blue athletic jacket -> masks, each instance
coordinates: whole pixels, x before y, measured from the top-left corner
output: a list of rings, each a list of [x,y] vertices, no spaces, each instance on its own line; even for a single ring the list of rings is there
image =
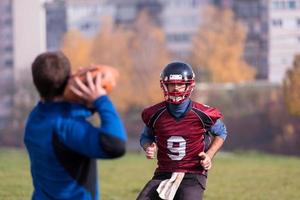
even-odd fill
[[[94,103],[95,110],[92,111],[81,105],[64,102],[39,102],[32,111],[28,118],[25,130],[24,142],[29,154],[31,165],[31,171],[34,189],[32,200],[38,200],[58,199],[61,200],[94,200],[98,199],[97,171],[96,158],[114,158],[122,156],[125,152],[126,133],[122,122],[118,114],[110,100],[107,96],[101,96]],[[101,120],[101,127],[95,127],[85,119],[97,111]]]

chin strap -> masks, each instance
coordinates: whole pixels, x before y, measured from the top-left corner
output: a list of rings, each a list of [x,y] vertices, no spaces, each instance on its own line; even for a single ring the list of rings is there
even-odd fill
[[[184,177],[185,173],[181,172],[173,172],[171,178],[169,179],[163,180],[160,184],[156,191],[158,192],[160,198],[166,200],[173,200],[174,197],[179,186],[181,182]]]

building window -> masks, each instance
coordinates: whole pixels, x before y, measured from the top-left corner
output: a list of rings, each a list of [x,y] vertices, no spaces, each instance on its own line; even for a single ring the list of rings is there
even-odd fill
[[[5,61],[5,66],[10,68],[11,67],[13,66],[13,61],[10,59]]]
[[[279,8],[278,1],[274,1],[272,5],[273,5],[273,9],[275,9],[275,10]]]
[[[13,47],[11,46],[6,46],[4,49],[5,52],[11,53],[13,51]]]
[[[11,14],[12,12],[12,8],[11,4],[7,4],[9,5],[6,5],[4,9],[5,9],[5,13],[7,14]]]
[[[191,36],[189,34],[185,34],[178,33],[176,34],[168,34],[167,36],[167,40],[170,42],[176,41],[177,42],[189,42],[191,40]]]
[[[200,0],[192,0],[192,5],[193,7],[197,7],[201,4]]]
[[[273,4],[273,9],[278,10],[285,9],[285,2],[283,1],[274,1]]]
[[[12,24],[12,19],[10,18],[8,18],[4,20],[4,25],[7,26],[11,26]]]
[[[84,30],[89,30],[91,28],[91,24],[87,22],[85,23],[81,25],[80,24],[80,29],[86,31]]]
[[[288,2],[288,5],[289,9],[296,9],[296,2],[293,0],[292,0]]]
[[[273,19],[272,21],[272,25],[276,27],[282,27],[282,23],[283,25],[282,20],[283,19]]]
[[[296,21],[297,28],[298,26],[300,29],[300,18],[297,18]]]

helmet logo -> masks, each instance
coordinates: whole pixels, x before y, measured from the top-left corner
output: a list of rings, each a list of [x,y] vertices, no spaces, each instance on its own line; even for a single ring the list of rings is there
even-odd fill
[[[180,74],[172,74],[169,76],[169,80],[182,80],[182,75]]]

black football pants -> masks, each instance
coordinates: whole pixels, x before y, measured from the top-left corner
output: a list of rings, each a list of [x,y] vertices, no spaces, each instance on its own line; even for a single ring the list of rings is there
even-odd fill
[[[202,200],[204,191],[205,189],[207,176],[200,174],[192,174],[186,173],[178,189],[174,198],[174,200]],[[161,200],[156,190],[162,180],[168,179],[171,177],[171,173],[155,173],[154,177],[147,183],[137,198],[137,200]]]

